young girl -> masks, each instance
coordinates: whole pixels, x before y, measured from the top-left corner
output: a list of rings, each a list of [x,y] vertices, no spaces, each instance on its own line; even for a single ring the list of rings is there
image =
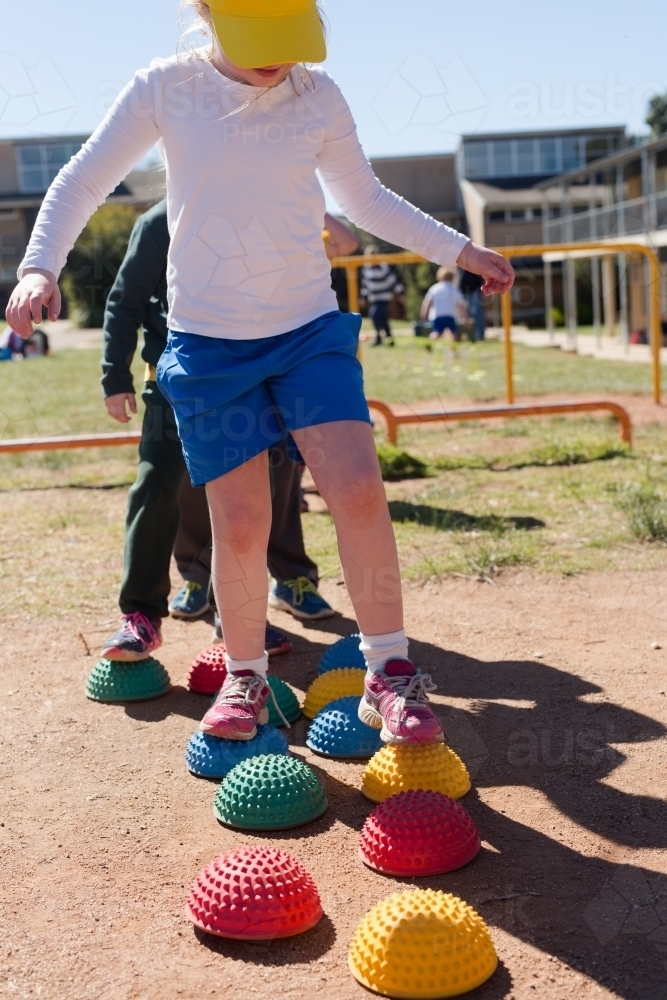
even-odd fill
[[[6,314],[11,327],[28,338],[45,305],[53,321],[61,309],[57,279],[69,251],[89,217],[156,142],[160,141],[166,166],[170,241],[169,270],[170,338],[157,370],[160,389],[173,405],[193,485],[206,483],[214,537],[213,579],[227,647],[228,679],[201,729],[219,737],[249,741],[268,714],[264,632],[267,603],[266,551],[271,517],[267,449],[288,434],[295,441],[334,519],[345,580],[359,623],[368,670],[359,716],[391,743],[425,743],[443,740],[442,730],[426,699],[433,685],[408,659],[397,554],[356,354],[360,317],[338,312],[321,235],[325,206],[317,171],[347,216],[363,229],[449,268],[457,264],[484,277],[486,295],[509,290],[514,280],[509,263],[431,218],[380,185],[361,149],[351,112],[335,82],[322,70],[303,66],[325,60],[325,41],[316,0],[196,0],[186,0],[212,34],[208,50],[157,60],[136,74],[88,142],[56,178],[43,202]]]
[[[446,329],[451,331],[454,341],[458,342],[461,337],[457,320],[457,316],[467,319],[467,308],[465,299],[454,283],[455,273],[451,270],[441,267],[436,274],[436,284],[430,287],[425,296],[419,317],[423,320],[429,319],[434,324],[430,339],[437,339],[441,337]]]

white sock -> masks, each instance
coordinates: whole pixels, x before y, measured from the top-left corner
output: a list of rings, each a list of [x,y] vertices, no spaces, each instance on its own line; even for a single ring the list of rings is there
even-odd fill
[[[382,669],[389,660],[396,659],[408,659],[408,641],[403,628],[394,632],[368,636],[361,633],[360,649],[365,659],[368,673],[373,673]]]
[[[265,652],[262,656],[255,659],[247,660],[240,660],[234,659],[225,651],[225,659],[228,672],[233,673],[237,673],[243,671],[251,671],[265,677],[268,670],[268,654]]]

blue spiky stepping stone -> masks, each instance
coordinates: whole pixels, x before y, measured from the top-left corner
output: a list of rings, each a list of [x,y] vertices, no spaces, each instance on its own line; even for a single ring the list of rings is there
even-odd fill
[[[322,656],[318,669],[318,674],[322,674],[332,670],[348,667],[366,669],[365,659],[359,648],[360,637],[357,633],[342,638],[329,646]]]
[[[255,739],[248,741],[238,741],[222,739],[197,731],[190,739],[185,752],[185,761],[190,772],[197,776],[212,779],[223,779],[238,764],[250,758],[264,754],[286,755],[289,753],[287,740],[283,734],[272,725],[259,725]]]
[[[309,748],[322,755],[345,758],[371,758],[382,746],[380,731],[366,725],[358,718],[359,697],[344,697],[330,703],[318,714],[309,729],[306,742]]]
[[[155,699],[167,693],[171,685],[169,674],[161,663],[154,658],[150,657],[139,661],[127,662],[102,658],[91,671],[86,684],[86,693],[88,698],[105,703],[118,703],[143,701]]]

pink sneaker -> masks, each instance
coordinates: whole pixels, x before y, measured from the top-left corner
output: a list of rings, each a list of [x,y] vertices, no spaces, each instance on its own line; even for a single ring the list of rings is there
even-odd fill
[[[248,741],[255,738],[258,724],[266,724],[269,720],[269,712],[266,706],[270,691],[266,678],[251,671],[241,671],[228,674],[214,703],[205,715],[199,727],[202,732],[212,736],[224,739]]]
[[[382,670],[366,678],[364,695],[361,700],[358,712],[360,720],[367,725],[377,729],[381,728],[381,740],[388,744],[427,744],[445,741],[440,723],[428,703],[427,693],[436,689],[429,675],[421,674],[409,660],[394,659],[388,662]]]
[[[140,612],[121,615],[121,626],[105,645],[101,652],[101,656],[110,660],[129,661],[139,661],[145,659],[162,644],[160,621],[152,619]]]

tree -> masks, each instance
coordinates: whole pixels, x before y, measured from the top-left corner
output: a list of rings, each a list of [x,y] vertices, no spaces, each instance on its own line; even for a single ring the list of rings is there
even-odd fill
[[[106,300],[125,255],[131,232],[137,217],[136,211],[131,206],[115,205],[104,205],[91,218],[69,256],[62,274],[61,282],[71,316],[79,327],[92,328],[102,327]]]
[[[667,93],[656,95],[649,100],[648,111],[646,119],[646,123],[651,129],[653,138],[656,138],[667,135]]]

